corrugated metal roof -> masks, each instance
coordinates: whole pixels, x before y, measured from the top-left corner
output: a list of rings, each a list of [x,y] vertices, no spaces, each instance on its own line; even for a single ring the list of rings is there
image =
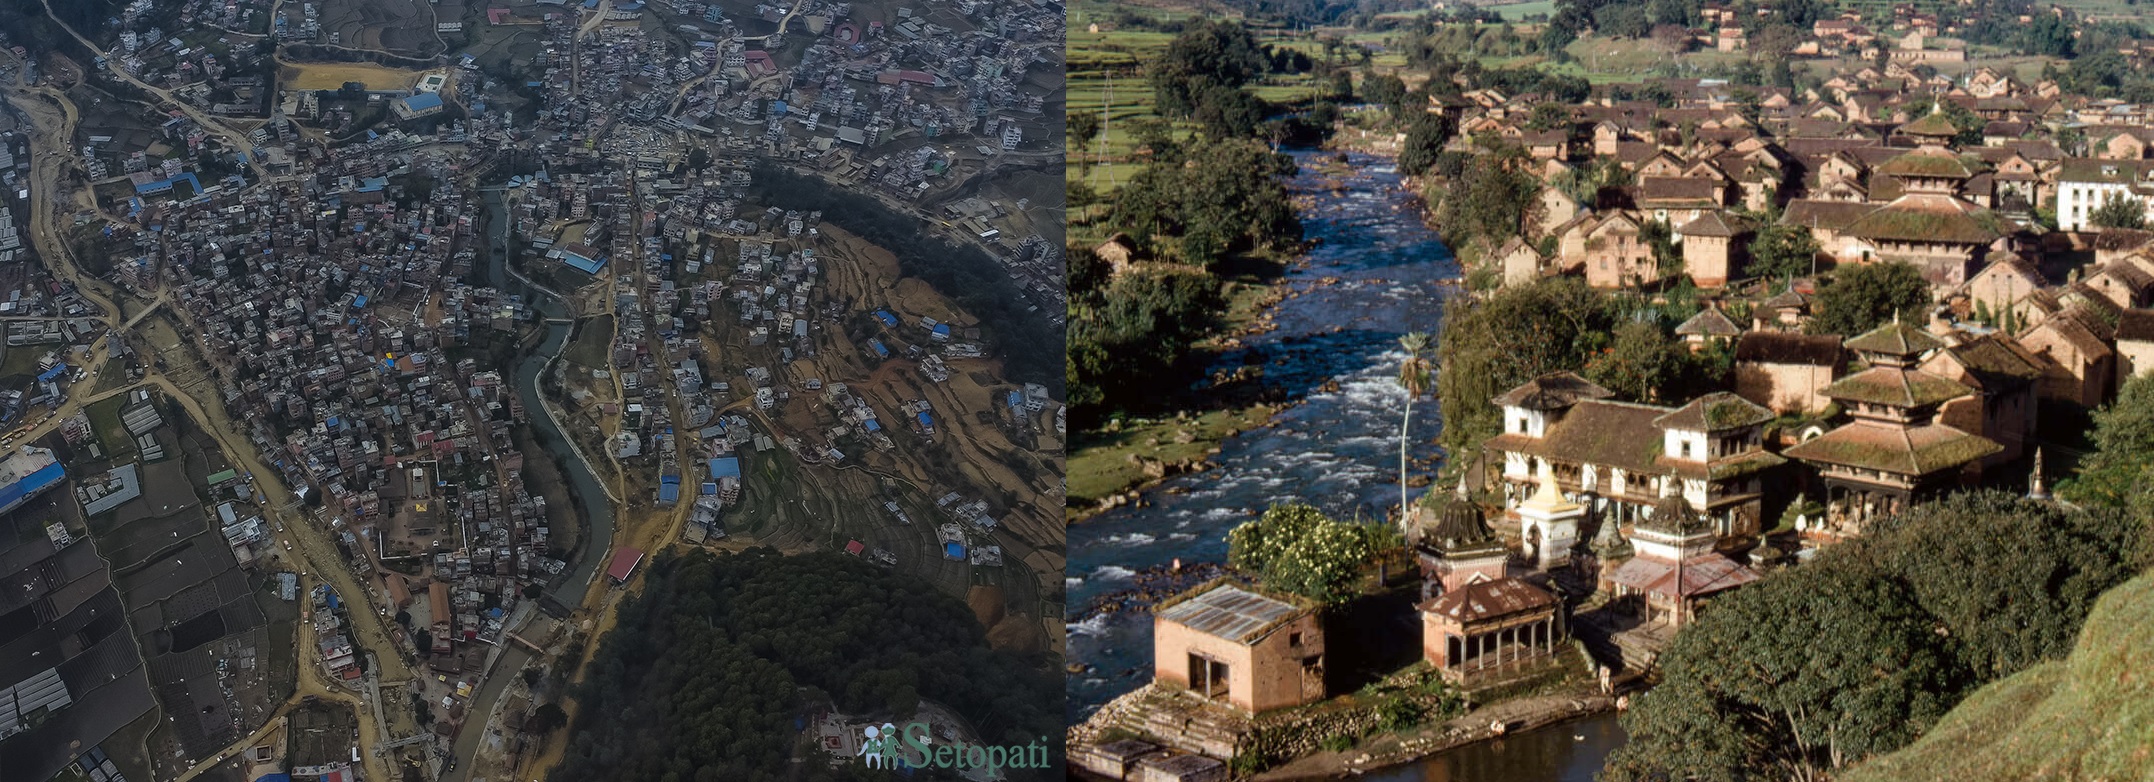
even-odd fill
[[[1199,632],[1246,644],[1256,640],[1260,631],[1280,620],[1300,611],[1299,607],[1277,599],[1263,596],[1232,586],[1222,586],[1174,605],[1159,614],[1160,618],[1183,625]]]

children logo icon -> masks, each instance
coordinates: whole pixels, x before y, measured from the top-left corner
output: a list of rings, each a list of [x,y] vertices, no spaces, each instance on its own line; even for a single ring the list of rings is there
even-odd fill
[[[858,754],[862,756],[868,768],[900,768],[905,765],[899,751],[901,744],[896,726],[891,723],[886,723],[879,728],[871,725],[864,729],[864,739]]]
[[[1002,768],[1048,768],[1047,746],[1043,740],[1016,747],[990,746],[958,742],[937,746],[926,722],[908,723],[902,734],[894,723],[865,727],[865,738],[858,753],[869,768],[898,770],[912,768],[985,768],[992,771]]]

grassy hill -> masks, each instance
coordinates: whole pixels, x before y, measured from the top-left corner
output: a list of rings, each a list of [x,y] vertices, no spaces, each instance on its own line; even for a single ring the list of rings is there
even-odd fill
[[[2105,593],[2093,609],[2068,659],[2041,664],[1981,688],[1951,711],[1921,739],[1902,750],[1860,766],[1842,777],[1847,782],[1987,782],[1991,780],[2117,780],[2154,778],[2154,573],[2137,577]]]

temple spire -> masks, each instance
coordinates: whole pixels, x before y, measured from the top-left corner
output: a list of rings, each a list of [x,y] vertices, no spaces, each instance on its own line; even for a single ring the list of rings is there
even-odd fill
[[[2051,498],[2046,489],[2044,478],[2044,456],[2043,449],[2037,447],[2030,479],[2030,485],[2027,498],[2032,500],[2045,501]]]

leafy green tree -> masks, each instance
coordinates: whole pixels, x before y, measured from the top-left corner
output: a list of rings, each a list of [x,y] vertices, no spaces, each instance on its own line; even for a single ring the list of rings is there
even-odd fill
[[[1676,391],[1686,377],[1694,372],[1692,356],[1687,347],[1664,332],[1658,323],[1632,320],[1618,327],[1609,346],[1591,358],[1585,366],[1584,376],[1613,392],[1622,399],[1639,402],[1665,402],[1664,393]]]
[[[1456,123],[1446,115],[1425,113],[1416,119],[1407,132],[1405,141],[1398,158],[1398,164],[1401,171],[1409,175],[1417,176],[1426,171],[1435,161],[1456,133]]]
[[[1266,587],[1306,597],[1321,603],[1339,603],[1359,594],[1360,582],[1379,553],[1403,547],[1403,539],[1390,525],[1345,523],[1330,519],[1312,507],[1301,504],[1273,505],[1260,519],[1243,523],[1229,532],[1229,564],[1237,570],[1259,575]]]
[[[1608,35],[1622,38],[1641,39],[1645,37],[1651,26],[1645,7],[1631,3],[1610,3],[1593,10],[1593,16],[1596,29]]]
[[[1075,413],[1086,422],[1110,411],[1160,403],[1160,387],[1183,375],[1182,360],[1193,344],[1213,329],[1221,302],[1217,279],[1198,271],[1148,268],[1119,275],[1104,286],[1073,292],[1070,302],[1066,350],[1066,377]],[[1085,274],[1097,274],[1097,266]]]
[[[1322,512],[1311,506],[1299,502],[1271,506],[1257,520],[1236,525],[1229,533],[1229,566],[1248,574],[1262,574],[1287,550],[1317,526],[1331,522]]]
[[[1364,79],[1363,96],[1371,103],[1388,106],[1401,104],[1409,91],[1403,80],[1394,74],[1386,73],[1370,76]]]
[[[1149,78],[1154,89],[1157,111],[1168,117],[1189,117],[1195,113],[1206,93],[1216,86],[1235,90],[1265,72],[1270,67],[1254,36],[1248,29],[1233,21],[1198,20],[1184,29],[1150,67]]]
[[[1955,657],[1981,680],[1992,680],[2066,654],[2098,595],[2137,573],[2148,561],[2142,527],[2117,510],[2073,511],[2052,503],[2029,502],[2003,491],[1958,494],[1940,501],[1920,504],[1873,527],[1871,536],[1854,542],[1853,557],[1870,560],[1909,585],[1921,607],[1948,628]]]
[[[1813,270],[1820,247],[1808,226],[1782,224],[1775,222],[1760,228],[1750,242],[1748,250],[1749,257],[1745,271],[1749,276],[1776,279],[1808,274]]]
[[[2115,196],[2105,199],[2089,216],[2089,222],[2100,228],[2110,228],[2140,230],[2146,228],[2145,209],[2144,204],[2138,198],[2129,196]]]
[[[1446,227],[1448,240],[1454,248],[1466,252],[1495,248],[1511,238],[1523,235],[1527,216],[1531,213],[1542,182],[1529,169],[1529,162],[1523,150],[1515,145],[1502,145],[1461,168],[1459,175],[1439,188],[1433,182],[1425,194],[1436,207],[1437,223]]]
[[[1927,316],[1925,309],[1932,301],[1929,285],[1915,266],[1901,262],[1884,262],[1842,268],[1836,271],[1834,280],[1819,291],[1817,297],[1818,313],[1808,326],[1810,333],[1852,336],[1866,332],[1897,317],[1923,323]]]
[[[1813,779],[1867,756],[1903,745],[1947,709],[1964,676],[1908,588],[1861,565],[1843,561],[1810,563],[1722,597],[1679,635],[1661,658],[1664,684],[1639,700],[1624,719],[1632,740],[1612,756],[1602,778],[1616,782],[1656,779],[1748,779],[1761,772],[1773,778]]]
[[[2074,475],[2058,485],[2059,494],[2077,503],[2117,508],[2144,508],[2147,488],[2154,485],[2154,376],[2140,374],[2126,381],[2120,389],[2116,399],[2094,412],[2092,438],[2095,450],[2081,461]]]
[[[1491,398],[1542,374],[1581,367],[1604,347],[1621,318],[1607,296],[1574,277],[1557,277],[1499,290],[1483,298],[1454,300],[1447,305],[1439,340],[1440,371],[1436,379],[1441,411],[1444,415],[1443,443],[1454,464],[1466,464],[1464,456],[1478,449],[1482,441],[1500,432],[1500,413],[1490,405]]]
[[[1532,131],[1543,132],[1568,127],[1572,120],[1572,111],[1568,106],[1552,102],[1536,104],[1527,118],[1526,127]]]
[[[1172,237],[1181,262],[1210,268],[1238,252],[1299,241],[1302,227],[1281,180],[1295,172],[1292,158],[1274,153],[1257,141],[1235,139],[1191,141],[1185,156],[1157,161],[1138,173],[1117,192],[1110,223],[1134,236],[1148,236],[1155,244]]]
[[[1072,140],[1078,152],[1081,166],[1088,169],[1090,164],[1091,158],[1088,152],[1091,142],[1096,139],[1101,129],[1100,116],[1089,111],[1081,111],[1066,115],[1068,137]]]

